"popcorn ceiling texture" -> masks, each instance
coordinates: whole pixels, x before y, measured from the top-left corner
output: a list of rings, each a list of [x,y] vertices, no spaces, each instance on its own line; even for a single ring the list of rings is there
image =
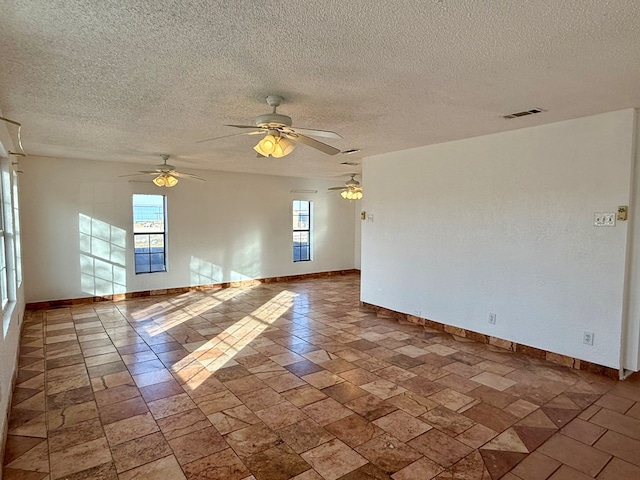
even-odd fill
[[[162,152],[177,156],[171,162],[183,167],[296,176],[333,176],[352,172],[354,167],[340,165],[345,156],[330,157],[301,144],[291,156],[277,160],[256,159],[252,147],[256,137],[240,136],[197,145],[195,141],[238,132],[222,124],[251,124],[257,116],[270,111],[264,100],[267,94],[280,94],[286,99],[278,112],[292,116],[294,126],[334,130],[345,139],[328,142],[341,149],[361,148],[356,158],[425,145],[638,106],[640,102],[640,29],[640,9],[636,0],[605,2],[599,0],[514,2],[507,0],[488,2],[447,0],[376,2],[365,0],[248,1],[134,2],[130,1],[4,0],[0,22],[0,107],[5,115],[22,122],[25,150],[37,155],[156,164]],[[508,122],[501,115],[538,106],[548,112]]]

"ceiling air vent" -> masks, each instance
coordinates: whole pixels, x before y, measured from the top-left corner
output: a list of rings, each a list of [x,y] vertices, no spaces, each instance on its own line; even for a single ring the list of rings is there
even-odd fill
[[[352,162],[344,161],[346,162],[341,162],[342,165],[355,166],[359,165],[359,163],[357,162]]]
[[[352,149],[351,149],[343,151],[340,153],[348,155],[357,153],[361,151],[360,149],[354,149],[356,148]]]
[[[539,113],[544,112],[545,110],[538,108],[528,110],[514,113],[502,116],[504,117],[502,118],[508,119],[512,119]]]

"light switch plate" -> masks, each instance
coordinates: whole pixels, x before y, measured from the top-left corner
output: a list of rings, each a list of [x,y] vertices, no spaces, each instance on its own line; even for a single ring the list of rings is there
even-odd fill
[[[615,226],[616,214],[614,213],[596,212],[598,213],[594,213],[594,218],[593,225],[597,227],[611,227]]]

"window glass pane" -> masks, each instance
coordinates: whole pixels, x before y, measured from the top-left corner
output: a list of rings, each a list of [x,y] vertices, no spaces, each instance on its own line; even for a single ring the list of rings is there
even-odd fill
[[[162,234],[151,234],[153,235],[149,235],[149,241],[151,248],[152,252],[164,251],[164,235]]]
[[[146,252],[148,253],[150,245],[149,239],[149,235],[139,234],[140,235],[135,235],[134,239],[135,247],[135,252],[138,253]]]
[[[146,253],[142,254],[135,253],[135,269],[136,273],[146,273],[151,271],[150,260],[150,255]]]
[[[165,228],[164,223],[164,195],[139,195],[137,194],[133,196],[133,203],[134,233],[155,232],[164,232]]]
[[[5,248],[4,235],[0,235],[0,286],[1,304],[3,308],[8,300],[7,270],[6,265]]]
[[[163,252],[161,253],[152,253],[150,256],[151,271],[154,272],[165,271],[164,254]]]
[[[133,218],[135,269],[135,273],[146,273],[166,271],[165,228],[165,197],[161,195],[142,195],[134,194],[133,199]]]

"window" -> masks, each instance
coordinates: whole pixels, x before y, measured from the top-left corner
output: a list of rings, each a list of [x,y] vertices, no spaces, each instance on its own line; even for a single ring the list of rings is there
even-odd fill
[[[2,208],[0,214],[0,292],[1,306],[3,311],[9,301],[14,301],[16,298],[16,282],[14,266],[15,260],[14,241],[12,192],[10,168],[8,160],[3,159],[0,168],[1,179],[0,190],[0,196],[2,200]]]
[[[134,242],[135,274],[145,273],[162,272],[166,271],[166,197],[162,195],[153,195],[133,194],[133,222]]]
[[[4,215],[0,211],[0,299],[1,307],[3,310],[9,299],[8,290],[8,277],[5,244],[5,236]]]
[[[13,222],[14,236],[15,258],[16,282],[16,286],[19,288],[22,284],[21,238],[20,233],[20,223],[18,195],[18,172],[14,170],[13,173],[13,183],[12,190],[13,196],[12,200],[13,206]]]
[[[311,253],[311,237],[312,215],[312,203],[308,201],[294,200],[293,203],[293,262],[306,261],[310,261],[312,256]]]

